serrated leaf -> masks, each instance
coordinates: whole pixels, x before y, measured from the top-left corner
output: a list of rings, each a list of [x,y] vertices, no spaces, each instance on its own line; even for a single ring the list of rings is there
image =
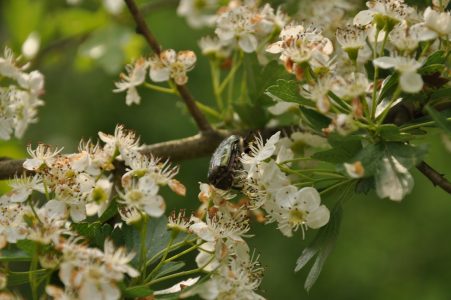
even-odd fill
[[[40,270],[21,272],[12,272],[8,274],[7,286],[10,287],[21,285],[28,283],[30,278],[30,274],[32,274],[33,278],[37,281],[39,282],[42,278],[48,275],[51,271],[50,270],[42,269],[38,269]]]
[[[315,110],[304,107],[300,107],[300,109],[304,118],[309,124],[310,127],[314,130],[321,133],[323,128],[327,128],[331,122],[331,119],[318,112]]]
[[[446,134],[451,135],[451,122],[449,121],[444,117],[437,111],[432,107],[430,105],[426,105],[426,107],[425,108],[428,113],[435,122],[437,126],[444,130]]]
[[[269,86],[264,93],[275,101],[282,101],[291,102],[306,106],[312,106],[313,102],[305,98],[300,95],[300,90],[299,83],[294,80],[290,80],[278,79],[275,85]]]
[[[315,238],[309,246],[304,249],[296,264],[295,272],[299,271],[316,255],[315,261],[307,276],[304,287],[308,291],[309,291],[318,278],[326,260],[332,251],[335,245],[338,234],[341,221],[342,213],[341,203],[339,201],[331,213],[331,217],[328,224],[320,229]]]
[[[332,148],[332,149],[315,153],[312,157],[315,159],[331,163],[337,164],[346,162],[354,157],[362,148],[361,141],[358,136],[341,136],[335,133],[329,136],[328,141]]]
[[[162,250],[166,248],[170,240],[171,232],[167,230],[167,218],[163,216],[159,218],[152,218],[147,222],[146,239],[146,247],[147,249],[146,258],[150,259]],[[121,231],[124,238],[124,242],[127,249],[135,253],[140,253],[140,234],[137,228],[133,226],[124,225]],[[174,239],[173,244],[181,241],[186,238],[186,234],[179,233],[177,237]],[[136,255],[132,262],[136,266],[139,259],[139,255]]]
[[[104,245],[105,239],[109,237],[114,229],[108,224],[103,224],[97,221],[93,223],[84,222],[78,223],[73,223],[72,225],[73,229],[81,235],[85,237],[92,243],[96,246],[102,248]]]
[[[371,177],[376,173],[378,165],[385,153],[384,150],[384,146],[381,144],[370,144],[363,148],[362,149],[351,162],[360,161],[364,168],[364,177]]]

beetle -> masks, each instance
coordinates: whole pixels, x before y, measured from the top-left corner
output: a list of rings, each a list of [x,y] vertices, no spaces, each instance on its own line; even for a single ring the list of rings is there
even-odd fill
[[[222,141],[213,153],[210,163],[207,178],[209,183],[219,189],[227,190],[233,187],[234,181],[234,176],[239,164],[239,158],[243,151],[243,140],[240,136],[232,135]]]

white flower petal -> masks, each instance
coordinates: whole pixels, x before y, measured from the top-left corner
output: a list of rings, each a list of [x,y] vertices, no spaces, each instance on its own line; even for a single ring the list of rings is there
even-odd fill
[[[400,80],[400,86],[403,91],[409,93],[418,93],[416,92],[422,91],[421,90],[423,86],[423,82],[422,77],[418,73],[412,72],[405,72],[407,73],[402,73],[399,80]]]
[[[244,52],[249,53],[253,52],[257,49],[258,43],[257,39],[254,35],[250,34],[247,34],[240,37],[238,43],[240,47]]]
[[[329,222],[330,218],[330,212],[328,208],[324,205],[322,205],[315,210],[309,213],[306,219],[306,222],[309,227],[315,229],[319,228],[325,225]]]
[[[373,13],[369,10],[365,10],[361,11],[354,17],[353,22],[356,25],[366,25],[372,22],[373,18]]]
[[[395,58],[386,56],[384,57],[380,57],[375,59],[373,62],[374,65],[381,68],[386,69],[395,67],[397,65],[397,61]]]

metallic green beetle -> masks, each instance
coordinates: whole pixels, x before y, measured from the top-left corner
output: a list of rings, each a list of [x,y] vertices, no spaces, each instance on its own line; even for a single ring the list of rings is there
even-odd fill
[[[237,135],[232,135],[221,142],[213,154],[210,163],[208,173],[208,182],[217,188],[224,190],[227,190],[233,187],[235,171],[237,170],[240,156],[243,151],[243,139]]]

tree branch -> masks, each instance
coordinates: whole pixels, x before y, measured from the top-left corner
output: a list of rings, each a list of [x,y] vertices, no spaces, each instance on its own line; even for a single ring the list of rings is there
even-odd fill
[[[151,32],[143,16],[139,10],[134,0],[125,0],[128,8],[136,24],[137,28],[137,32],[141,34],[145,39],[155,54],[160,55],[161,51],[161,47],[155,37]],[[202,132],[212,131],[213,129],[209,123],[206,118],[197,106],[192,96],[185,85],[178,85],[172,80],[171,80],[176,86],[179,94],[185,103],[198,128]]]
[[[438,186],[450,194],[451,194],[451,182],[450,182],[445,178],[443,174],[441,174],[434,169],[429,165],[425,162],[423,161],[418,165],[415,167],[432,182],[434,186]]]

